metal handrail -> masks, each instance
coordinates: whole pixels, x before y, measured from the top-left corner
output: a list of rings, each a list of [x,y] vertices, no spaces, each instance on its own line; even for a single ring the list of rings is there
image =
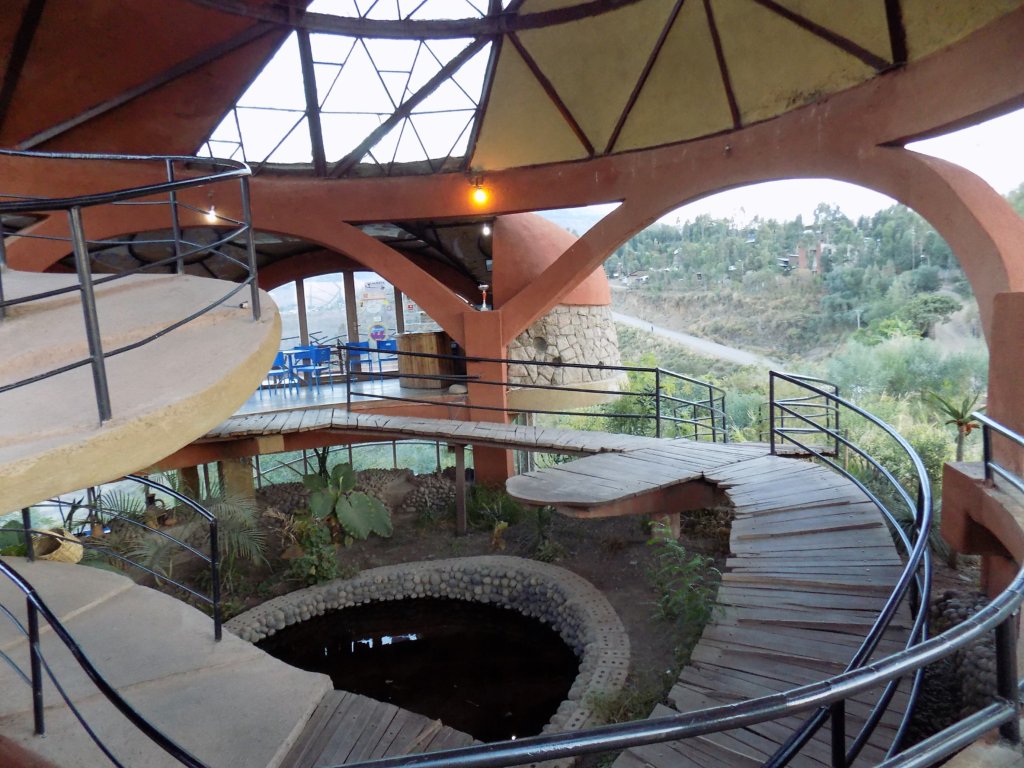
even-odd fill
[[[210,594],[206,594],[100,544],[96,544],[86,539],[72,539],[51,531],[35,529],[31,523],[31,508],[22,509],[23,527],[12,530],[21,532],[24,538],[27,559],[34,560],[32,536],[36,535],[60,541],[76,542],[85,548],[98,552],[170,584],[209,606],[214,626],[214,639],[219,642],[222,638],[222,614],[220,576],[219,530],[217,518],[200,504],[168,486],[144,476],[132,474],[122,479],[138,483],[171,497],[177,502],[189,508],[207,523],[210,551],[208,555],[195,547],[165,531],[152,527],[132,518],[107,510],[100,511],[104,518],[115,519],[149,532],[175,544],[204,562],[209,571],[210,579]],[[54,500],[50,505],[56,506],[63,519],[62,503]]]
[[[727,442],[725,391],[710,383],[660,368],[613,365],[600,365],[439,354],[388,349],[388,356],[420,358],[465,363],[495,363],[505,365],[535,366],[563,369],[595,370],[624,373],[649,374],[654,376],[654,387],[647,391],[629,391],[581,386],[582,382],[567,384],[540,384],[516,382],[455,373],[428,374],[387,371],[353,373],[353,358],[358,356],[360,365],[367,356],[375,354],[375,349],[339,343],[335,346],[345,361],[344,368],[350,383],[346,389],[346,407],[351,410],[353,396],[420,404],[437,404],[436,400],[420,397],[387,395],[380,392],[366,392],[353,389],[352,383],[358,375],[380,380],[397,378],[422,381],[473,384],[519,390],[553,391],[632,398],[652,398],[655,404],[651,414],[613,413],[586,413],[591,417],[601,419],[623,419],[629,421],[653,421],[656,436],[662,437],[663,423],[693,425],[693,439],[699,439],[705,429],[714,442]],[[580,411],[544,409],[514,409],[463,402],[457,405],[470,411],[516,413],[523,412],[537,415],[580,416]],[[683,382],[708,391],[705,399],[688,399],[665,394],[664,379]],[[680,407],[692,409],[691,418],[680,418],[673,412]]]
[[[800,377],[772,371],[770,375],[770,391],[774,397],[776,379],[803,387],[817,397],[834,404],[836,412],[836,430],[831,430],[788,406],[785,401],[771,400],[771,451],[777,452],[777,438],[789,441],[854,482],[875,505],[887,520],[907,552],[907,561],[895,587],[848,667],[852,669],[866,661],[874,651],[912,584],[916,584],[919,603],[912,628],[907,639],[907,648],[927,637],[926,623],[931,572],[927,540],[932,520],[930,483],[923,463],[908,442],[891,427],[864,410],[838,396],[838,387],[824,383],[835,391],[829,392],[811,383],[811,377]],[[813,426],[812,432],[823,432],[833,438],[835,456],[841,443],[864,457],[886,480],[914,516],[917,539],[911,542],[887,506],[859,479],[824,453],[795,438],[793,429],[775,427],[775,414],[782,412]],[[912,499],[893,474],[838,432],[838,410],[844,408],[868,420],[894,440],[911,460],[917,482],[916,499]],[[767,765],[784,766],[824,723],[830,712],[820,710],[784,744]],[[898,681],[892,681],[886,688],[841,765],[851,762],[863,747],[895,692]],[[898,748],[907,728],[913,705],[906,712],[889,751],[890,755]],[[915,676],[910,700],[912,704],[920,686],[922,672]],[[833,712],[833,732],[844,730],[836,722],[844,713]]]
[[[173,155],[141,155],[53,153],[0,150],[0,157],[89,162],[130,162],[136,164],[160,163],[163,179],[158,182],[103,192],[56,198],[9,194],[0,195],[0,322],[4,318],[8,307],[49,298],[67,293],[80,292],[83,307],[88,356],[4,385],[0,393],[32,384],[88,365],[92,367],[93,386],[100,423],[107,421],[113,416],[106,373],[106,359],[152,342],[220,306],[248,287],[250,309],[254,321],[261,319],[248,180],[251,173],[247,164],[236,161]],[[196,252],[215,252],[244,269],[246,275],[220,297],[188,315],[140,339],[112,350],[103,350],[94,287],[147,270],[174,264],[176,273],[184,273],[184,259]],[[101,278],[93,278],[89,247],[92,243],[86,238],[82,209],[107,205],[167,205],[172,233],[173,255],[156,263]],[[76,284],[14,298],[5,297],[2,281],[6,264],[5,231],[2,219],[3,214],[50,213],[66,213],[68,218],[68,236],[46,238],[68,242],[75,261]],[[242,219],[217,217],[231,226],[228,234],[211,244],[188,243],[190,249],[183,249],[179,209],[197,211],[194,207],[179,201],[177,195],[183,190],[233,181],[238,180]],[[245,262],[221,252],[220,247],[244,235],[247,256]],[[191,168],[212,168],[213,172],[176,179],[175,164],[183,164]],[[18,237],[29,239],[33,234],[13,233]],[[107,240],[101,243],[108,246],[120,242]],[[166,199],[136,200],[154,196]]]
[[[983,425],[983,458],[985,473],[985,479],[990,482],[997,476],[1008,482],[1019,492],[1024,493],[1024,481],[1009,470],[995,461],[992,448],[992,433],[995,433],[1015,443],[1019,446],[1024,446],[1024,437],[995,421],[983,413],[979,412],[973,412],[970,417]]]
[[[43,656],[40,641],[39,616],[43,618],[100,692],[123,716],[165,752],[180,763],[191,768],[207,768],[204,763],[153,725],[135,710],[107,681],[49,607],[43,602],[29,582],[1,557],[0,573],[5,576],[25,595],[28,627],[23,627],[7,609],[3,611],[17,628],[28,638],[30,655],[30,675],[21,674],[28,678],[32,690],[34,730],[36,735],[45,735],[43,670],[61,697],[94,743],[117,768],[125,768],[87,722],[55,675]]]

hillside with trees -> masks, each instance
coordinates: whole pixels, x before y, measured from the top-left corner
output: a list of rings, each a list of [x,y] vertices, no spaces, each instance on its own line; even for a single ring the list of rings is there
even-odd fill
[[[677,225],[655,224],[622,246],[605,264],[616,309],[655,324],[780,359],[792,371],[820,376],[838,384],[843,394],[895,426],[920,452],[935,482],[941,475],[941,465],[964,447],[949,410],[961,402],[983,405],[988,361],[975,301],[963,272],[945,241],[918,215],[899,204],[853,222],[835,207],[821,204],[810,222],[754,219],[747,227],[705,216]],[[628,363],[660,366],[710,381],[726,389],[729,426],[735,438],[758,439],[764,424],[759,423],[767,396],[765,372],[701,358],[639,330],[619,326],[620,346]],[[1007,197],[1010,203],[1024,216],[1024,183]],[[968,436],[966,451],[971,458],[981,450],[977,438]]]
[[[756,219],[741,228],[726,220],[702,216],[677,226],[659,224],[635,236],[606,261],[606,271],[616,290],[615,305],[630,314],[671,319],[673,328],[788,360],[823,358],[852,336],[869,345],[897,335],[929,336],[936,325],[967,307],[965,320],[978,330],[970,287],[947,244],[924,219],[901,205],[852,221],[836,207],[820,204],[809,224],[798,218],[785,222]]]

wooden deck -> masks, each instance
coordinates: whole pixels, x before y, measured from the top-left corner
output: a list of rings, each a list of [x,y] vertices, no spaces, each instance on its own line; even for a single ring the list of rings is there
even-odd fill
[[[469,735],[445,726],[439,721],[360,695],[343,691],[333,691],[325,696],[297,741],[281,764],[290,768],[312,768],[325,765],[337,765],[387,757],[403,756],[466,746],[477,742]]]
[[[715,485],[736,507],[728,557],[718,598],[720,606],[669,696],[671,707],[659,706],[651,716],[690,711],[783,691],[842,672],[885,602],[901,572],[901,563],[880,513],[853,484],[828,469],[805,461],[769,455],[767,446],[759,444],[713,444],[534,427],[355,414],[336,409],[234,417],[207,436],[208,441],[275,434],[281,431],[336,430],[368,436],[440,439],[447,442],[579,454],[582,459],[509,479],[510,494],[531,504],[552,504],[571,513],[600,514],[602,508],[633,509],[622,500],[641,499],[671,500],[670,490],[698,482]],[[623,752],[614,764],[618,768],[664,768],[756,766],[768,758],[806,717],[795,717],[677,743],[641,747]],[[861,755],[868,764],[880,762],[908,702],[901,690]],[[800,766],[830,765],[829,728],[825,726],[792,764]],[[876,653],[882,655],[901,649],[911,619],[905,606],[901,608]],[[874,698],[866,693],[847,704],[847,732],[851,739],[867,717]]]

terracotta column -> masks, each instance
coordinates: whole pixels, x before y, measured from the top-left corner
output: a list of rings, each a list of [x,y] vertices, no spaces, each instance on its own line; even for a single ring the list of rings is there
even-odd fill
[[[1021,347],[1024,340],[1024,292],[997,293],[992,304],[992,319],[989,341],[990,358],[987,415],[1019,434],[1024,434],[1024,409],[1020,408],[1024,400],[1024,382],[1021,377],[1024,358]],[[998,462],[1019,476],[1024,475],[1024,450],[999,437],[993,440],[993,451]]]
[[[464,329],[466,354],[470,357],[505,358],[507,349],[502,342],[502,313],[498,311],[474,312],[465,318]],[[492,485],[502,483],[514,473],[511,450],[474,446],[473,453],[476,482]],[[502,409],[508,408],[506,385],[473,384],[471,379],[468,385],[469,404]],[[468,362],[466,374],[484,381],[505,382],[507,378],[507,366],[502,363],[480,363]],[[506,410],[480,410],[470,410],[469,420],[508,423],[509,419]]]

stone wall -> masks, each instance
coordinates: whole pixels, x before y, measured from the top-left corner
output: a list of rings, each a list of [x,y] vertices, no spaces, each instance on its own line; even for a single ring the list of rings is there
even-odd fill
[[[558,305],[514,340],[508,347],[508,357],[513,360],[596,365],[621,365],[618,340],[609,306],[574,306]],[[509,381],[512,385],[537,384],[564,384],[601,381],[620,378],[623,374],[618,371],[565,368],[519,364],[509,364]]]
[[[333,610],[376,601],[438,597],[496,604],[537,619],[555,629],[580,660],[579,671],[567,697],[543,729],[545,733],[580,729],[598,723],[588,705],[591,696],[617,693],[625,682],[629,665],[629,640],[621,621],[603,595],[587,581],[567,570],[549,564],[508,556],[483,556],[393,565],[364,571],[353,579],[339,580],[303,589],[271,600],[230,620],[224,627],[248,642],[257,642],[290,625]]]

